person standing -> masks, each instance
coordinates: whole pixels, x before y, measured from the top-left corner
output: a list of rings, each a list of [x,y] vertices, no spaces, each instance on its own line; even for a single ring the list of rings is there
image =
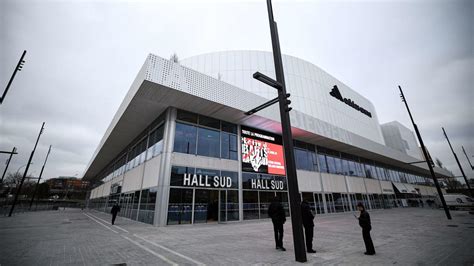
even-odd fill
[[[366,249],[365,255],[375,255],[375,251],[373,243],[370,235],[371,227],[371,222],[369,213],[366,211],[364,206],[362,203],[358,203],[357,207],[360,212],[359,218],[358,216],[359,224],[361,226],[362,230],[362,234]]]
[[[119,207],[118,203],[115,203],[111,210],[112,218],[112,225],[114,225],[115,220],[118,213],[119,211],[120,213],[120,205]]]
[[[268,212],[269,217],[272,219],[273,226],[274,230],[274,234],[276,246],[276,249],[278,249],[282,251],[286,251],[286,250],[283,246],[283,236],[284,232],[283,225],[286,221],[286,217],[285,212],[281,203],[279,199],[275,195],[272,202],[269,207]]]
[[[317,251],[313,250],[312,244],[314,232],[314,216],[309,205],[307,201],[303,200],[301,204],[302,218],[302,222],[304,227],[306,244],[306,249],[308,253],[317,253],[315,252]]]

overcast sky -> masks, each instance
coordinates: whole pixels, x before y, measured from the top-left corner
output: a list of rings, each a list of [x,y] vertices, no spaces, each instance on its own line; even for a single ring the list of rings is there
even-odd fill
[[[0,150],[11,150],[15,145],[20,153],[14,157],[9,169],[13,172],[26,163],[43,120],[46,125],[29,173],[38,176],[49,145],[54,146],[43,176],[49,178],[65,175],[81,177],[90,158],[149,52],[167,58],[174,52],[181,58],[208,52],[226,50],[270,50],[271,46],[265,1],[137,1],[39,1],[1,0],[0,8],[0,87],[6,85],[23,50],[27,50],[25,69],[18,74],[4,102],[0,107]],[[474,1],[431,1],[275,1],[273,7],[278,24],[282,52],[312,62],[366,97],[374,104],[381,123],[397,120],[410,128],[411,124],[403,103],[399,100],[397,85],[402,86],[422,135],[432,157],[440,158],[447,168],[460,175],[459,170],[441,131],[441,126],[445,127],[467,175],[474,176],[461,149],[462,144],[474,162],[474,147]],[[0,171],[4,169],[7,156],[0,154]]]

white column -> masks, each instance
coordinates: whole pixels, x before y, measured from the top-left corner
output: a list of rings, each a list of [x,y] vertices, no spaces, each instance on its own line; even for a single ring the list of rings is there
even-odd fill
[[[176,124],[176,118],[177,110],[174,108],[169,108],[167,111],[164,125],[163,148],[158,176],[158,184],[156,201],[155,205],[154,226],[165,226],[167,223],[168,206],[170,189],[171,167],[171,158],[173,150],[175,132]]]
[[[238,156],[237,154],[239,166],[238,167],[238,185],[239,205],[239,220],[243,222],[243,196],[242,175],[242,166],[241,168],[242,163],[241,148],[242,148],[241,139],[241,126],[237,124],[237,140]]]

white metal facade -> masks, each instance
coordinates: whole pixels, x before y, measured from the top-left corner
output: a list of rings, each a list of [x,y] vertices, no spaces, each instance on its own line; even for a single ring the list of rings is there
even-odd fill
[[[284,55],[282,57],[287,90],[291,95],[292,105],[294,109],[340,128],[344,129],[384,145],[384,141],[375,109],[371,102],[358,93],[310,62],[292,56]],[[277,94],[274,89],[252,78],[252,74],[257,71],[274,78],[275,74],[272,53],[260,51],[226,51],[205,54],[183,59],[180,63],[200,72],[261,96],[267,99],[275,98]],[[356,103],[372,113],[372,117],[368,117],[336,99],[329,94],[334,85],[337,85],[343,97],[352,99]]]
[[[154,55],[149,55],[114,117],[90,162],[84,175],[87,180],[100,180],[102,170],[112,161],[146,128],[162,113],[166,112],[166,126],[164,132],[164,148],[161,154],[129,171],[117,176],[91,191],[91,199],[105,197],[110,194],[112,183],[122,183],[122,193],[156,187],[159,195],[156,202],[155,225],[165,225],[169,198],[171,166],[175,165],[237,171],[241,180],[240,157],[238,161],[232,161],[173,152],[175,122],[177,109],[185,110],[233,123],[261,129],[281,135],[278,107],[274,106],[248,117],[243,113],[259,105],[276,94],[273,90],[254,81],[251,77],[253,72],[257,71],[272,76],[273,63],[270,53],[260,52],[222,52],[185,59],[178,64]],[[404,152],[385,146],[375,110],[370,102],[340,82],[312,64],[293,57],[285,56],[284,60],[287,85],[291,94],[293,110],[290,114],[295,139],[349,153],[427,176],[428,170],[425,165],[407,165],[416,159]],[[393,193],[391,182],[380,180],[318,172],[298,170],[299,189],[303,192],[389,194]],[[329,93],[334,85],[337,85],[344,97],[350,98],[372,113],[372,119],[333,97]],[[425,195],[434,195],[435,191],[433,187],[415,185]],[[437,167],[436,172],[441,175],[447,174]],[[241,61],[236,61],[236,57],[240,57]]]
[[[412,131],[397,121],[393,121],[381,125],[382,132],[385,142],[387,146],[405,153],[415,158],[422,159],[422,155],[414,134]]]

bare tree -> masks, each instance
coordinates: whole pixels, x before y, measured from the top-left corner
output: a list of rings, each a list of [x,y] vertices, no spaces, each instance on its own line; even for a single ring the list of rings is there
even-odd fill
[[[23,176],[21,173],[17,172],[15,173],[8,173],[6,177],[5,176],[5,180],[4,184],[8,186],[10,192],[16,191],[16,189],[19,185],[21,182]],[[30,193],[31,195],[35,185],[35,182],[28,179],[32,176],[27,176],[24,181],[22,188],[22,194],[29,195]]]
[[[17,187],[20,183],[23,175],[21,173],[17,172],[15,173],[8,173],[6,177],[4,182],[7,186],[12,188]]]
[[[175,53],[173,53],[170,57],[170,61],[174,62],[175,63],[179,63],[179,58],[177,54]]]
[[[453,190],[457,190],[458,189],[463,188],[463,186],[457,179],[453,177],[451,178],[447,178],[445,179],[447,184],[447,189]]]

